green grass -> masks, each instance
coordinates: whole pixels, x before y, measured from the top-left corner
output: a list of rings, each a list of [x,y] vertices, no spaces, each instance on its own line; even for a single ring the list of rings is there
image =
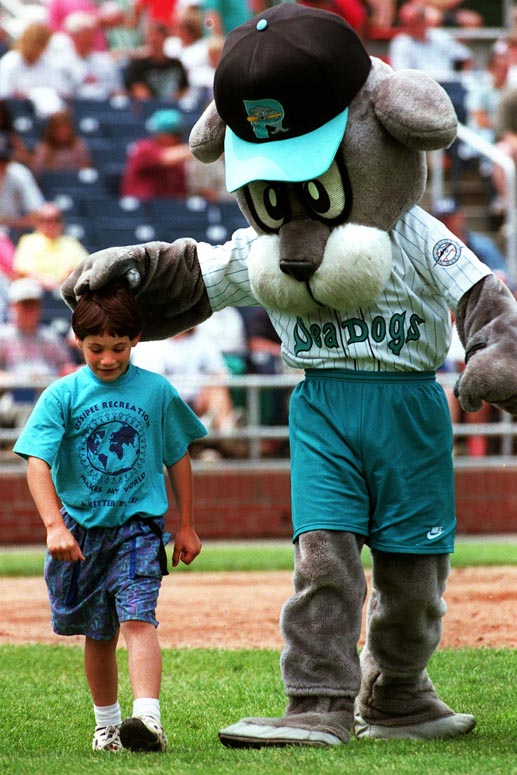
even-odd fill
[[[2,698],[0,705],[0,772],[4,775],[252,775],[480,775],[517,775],[517,654],[510,650],[476,650],[438,651],[433,658],[429,669],[441,697],[457,710],[475,713],[478,722],[476,730],[465,738],[440,742],[378,741],[355,741],[335,749],[290,748],[253,750],[229,750],[220,745],[216,730],[246,715],[281,715],[285,704],[278,665],[279,654],[275,651],[165,650],[162,696],[162,719],[170,739],[167,754],[93,753],[90,748],[93,731],[93,717],[90,698],[83,676],[81,648],[60,646],[0,646]],[[119,652],[122,709],[126,715],[131,710],[125,650]]]
[[[291,546],[287,540],[284,546],[274,542],[257,542],[257,544],[212,544],[204,547],[200,555],[191,566],[180,565],[177,570],[183,572],[198,572],[282,570],[291,570],[293,566],[293,552]],[[517,543],[509,538],[508,542],[488,540],[484,541],[458,541],[456,551],[451,557],[453,567],[481,566],[517,564]],[[0,552],[0,576],[34,576],[41,575],[43,570],[44,550],[39,550],[18,550]],[[363,553],[363,562],[366,567],[370,566],[370,554],[366,549]],[[168,550],[169,558],[171,550],[169,546]]]
[[[326,749],[298,748],[250,750],[228,750],[219,743],[216,730],[247,715],[281,716],[285,706],[279,667],[279,652],[263,650],[230,651],[218,650],[164,650],[164,674],[162,690],[162,717],[170,740],[167,754],[93,753],[90,746],[94,726],[91,701],[83,674],[81,649],[75,646],[0,646],[0,774],[5,775],[200,775],[452,775],[517,775],[517,652],[510,650],[470,649],[436,652],[429,669],[441,697],[458,711],[471,712],[477,717],[478,727],[466,738],[439,742],[381,741],[352,741],[349,745]],[[257,545],[240,544],[206,545],[191,571],[264,570],[292,569],[292,547],[265,542]],[[454,566],[517,564],[517,545],[513,542],[486,541],[459,542],[453,561]],[[0,552],[0,576],[40,575],[43,571],[43,549]],[[124,715],[130,714],[131,700],[125,650],[119,652],[121,702]],[[369,553],[364,553],[365,566],[369,566]]]

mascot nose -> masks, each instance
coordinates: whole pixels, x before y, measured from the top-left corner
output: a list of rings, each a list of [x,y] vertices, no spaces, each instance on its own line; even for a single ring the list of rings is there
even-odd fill
[[[279,234],[279,266],[281,271],[299,281],[304,282],[311,278],[322,262],[324,251],[330,232],[329,227],[319,221],[306,220],[302,221],[291,221],[282,227]]]
[[[301,282],[308,280],[315,273],[315,268],[311,261],[307,260],[282,260],[280,262],[280,267],[281,271],[297,280]]]

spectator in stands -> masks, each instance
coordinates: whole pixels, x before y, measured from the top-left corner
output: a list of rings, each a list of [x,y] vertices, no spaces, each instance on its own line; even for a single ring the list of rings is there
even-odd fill
[[[0,327],[0,374],[26,381],[47,377],[56,377],[76,368],[70,348],[59,334],[55,333],[50,327],[41,324],[43,293],[42,285],[30,278],[23,278],[12,281],[8,292],[9,305],[9,321]],[[7,425],[20,425],[27,415],[27,404],[35,400],[37,392],[33,387],[21,390],[14,389],[3,395],[0,408],[0,423]]]
[[[122,179],[121,192],[123,196],[132,196],[144,200],[156,197],[177,197],[184,198],[187,194],[187,181],[186,162],[191,156],[188,144],[183,142],[183,119],[181,113],[173,108],[155,111],[147,122],[147,126],[150,136],[135,142],[130,147]]]
[[[189,81],[193,89],[197,89],[204,92],[206,103],[213,99],[213,86],[215,71],[219,62],[224,44],[224,37],[214,35],[207,38],[206,53],[206,62],[189,66]]]
[[[8,22],[8,18],[4,11],[0,11],[0,58],[10,49],[11,45],[11,36],[8,31],[7,26]]]
[[[10,280],[14,279],[15,275],[13,264],[15,249],[15,245],[5,230],[0,229],[0,275]]]
[[[10,283],[14,277],[13,263],[15,248],[14,244],[6,232],[0,229],[0,323],[5,322],[7,309],[8,290]]]
[[[134,6],[139,25],[144,31],[149,26],[157,23],[167,28],[170,28],[175,14],[177,0],[135,0]]]
[[[388,50],[389,61],[395,70],[410,68],[421,70],[439,81],[447,81],[456,79],[459,72],[471,68],[474,60],[471,50],[444,30],[431,26],[428,8],[421,2],[407,2],[400,8],[399,15],[401,30],[392,38]]]
[[[30,151],[19,133],[16,129],[13,116],[8,103],[6,99],[0,99],[0,133],[5,133],[9,139],[13,153],[12,160],[17,161],[23,164],[29,164],[31,156]]]
[[[71,96],[89,99],[106,99],[114,95],[124,93],[125,89],[120,68],[109,52],[95,50],[95,37],[98,26],[97,18],[93,14],[82,11],[77,11],[68,15],[63,24],[65,35],[60,36],[62,41],[55,57],[68,82]]]
[[[435,11],[436,15],[434,24],[437,26],[472,28],[477,28],[482,27],[484,22],[482,14],[473,9],[463,8],[464,0],[425,0],[427,6]]]
[[[507,88],[507,82],[509,67],[509,58],[507,49],[496,44],[490,51],[486,65],[483,71],[470,80],[469,86],[466,98],[467,118],[467,125],[490,143],[495,141],[495,128],[497,111],[499,103]]]
[[[165,50],[168,55],[182,59],[187,69],[197,64],[206,62],[206,44],[210,37],[204,33],[203,18],[199,2],[194,2],[178,3],[172,22],[169,35],[165,43]]]
[[[44,198],[30,169],[24,165],[12,160],[13,153],[8,135],[0,133],[0,226],[12,230],[20,230],[34,227],[34,212],[44,203]]]
[[[203,12],[205,28],[213,34],[225,37],[231,30],[249,20],[253,16],[253,12],[249,3],[245,0],[200,0],[200,6]]]
[[[57,204],[48,201],[35,212],[35,230],[29,234],[22,235],[16,247],[13,264],[13,268],[18,275],[31,277],[39,282],[45,290],[57,290],[68,275],[88,254],[77,238],[65,234],[63,213]]]
[[[139,25],[134,3],[130,0],[108,0],[101,4],[98,10],[102,22],[107,18],[108,24],[104,23],[103,27],[110,53],[119,61],[127,57],[136,49],[142,45],[143,39]]]
[[[48,26],[39,22],[33,22],[26,27],[16,42],[14,47],[0,59],[0,97],[28,98],[32,100],[38,115],[48,115],[62,107],[62,98],[68,96],[69,90],[65,79],[61,70],[48,50],[52,32]]]
[[[192,155],[187,158],[185,163],[187,196],[199,196],[211,202],[231,201],[235,201],[234,195],[228,192],[226,186],[224,159],[220,158],[214,162],[207,164],[202,163]]]
[[[339,15],[347,21],[356,31],[362,38],[366,37],[369,15],[371,10],[369,2],[362,0],[298,0],[299,4],[308,6],[333,12]]]
[[[145,37],[146,43],[142,50],[130,58],[123,74],[126,88],[132,98],[145,100],[153,98],[170,99],[178,99],[186,93],[189,87],[189,83],[187,73],[180,59],[167,55],[165,48],[165,43],[169,34],[169,28],[163,24],[158,22],[149,23]]]
[[[220,351],[227,366],[233,374],[241,374],[247,371],[247,349],[246,330],[243,318],[238,309],[234,307],[227,307],[212,314],[210,318],[197,327],[197,331],[201,333],[211,341],[214,351]]]
[[[234,409],[231,393],[227,386],[206,385],[198,386],[188,383],[188,379],[195,379],[201,376],[228,377],[230,372],[221,352],[214,341],[196,327],[165,340],[139,343],[133,350],[132,360],[135,365],[174,379],[181,396],[203,422],[209,430],[221,431],[234,429],[238,422],[238,416]],[[215,444],[221,452],[230,450],[223,445]],[[178,384],[178,377],[185,377],[186,381],[182,386]]]
[[[36,142],[31,162],[31,168],[36,176],[46,170],[76,170],[93,167],[92,157],[85,140],[76,132],[71,113],[67,110],[57,112],[48,118],[42,132],[41,139]]]
[[[514,5],[511,12],[510,23],[510,27],[503,36],[498,39],[494,45],[499,49],[507,52],[509,61],[508,86],[510,89],[517,88],[517,5]]]
[[[500,100],[497,111],[495,132],[496,140],[496,146],[510,157],[517,165],[517,88],[512,88]],[[504,217],[508,209],[506,177],[500,165],[494,164],[492,168],[492,179],[496,193],[496,197],[491,203],[491,211],[493,215]]]
[[[62,32],[65,28],[65,22],[69,15],[78,11],[92,14],[97,20],[97,27],[95,35],[94,44],[94,49],[104,51],[108,49],[107,39],[104,31],[104,27],[110,27],[122,21],[120,13],[118,18],[114,18],[107,14],[103,16],[99,9],[103,6],[97,4],[94,0],[47,0],[46,4],[47,8],[47,18],[48,24],[53,32]]]
[[[452,198],[446,197],[436,202],[433,208],[433,215],[437,218],[484,263],[514,292],[517,290],[516,278],[510,276],[506,260],[504,256],[496,244],[488,235],[472,230],[468,227],[465,212],[458,202]]]
[[[199,4],[191,4],[178,8],[172,30],[174,34],[166,39],[165,50],[169,56],[175,56],[181,60],[187,72],[188,79],[191,89],[204,91],[207,103],[212,97],[213,83],[215,69],[218,64],[224,42],[224,37],[220,35],[207,35],[203,33],[203,18]]]

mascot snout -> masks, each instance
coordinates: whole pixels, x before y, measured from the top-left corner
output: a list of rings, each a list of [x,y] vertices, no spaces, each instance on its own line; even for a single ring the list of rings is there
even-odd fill
[[[326,244],[330,234],[329,227],[317,221],[307,220],[303,221],[291,221],[282,227],[279,234],[279,248],[280,258],[279,265],[282,272],[300,282],[308,281],[320,265],[322,261]]]
[[[290,310],[292,314],[310,314],[322,306],[340,310],[353,309],[373,303],[385,287],[390,275],[392,266],[392,251],[388,233],[377,228],[356,224],[348,224],[333,228],[326,239],[325,232],[330,230],[322,224],[317,233],[321,244],[313,251],[314,243],[305,243],[295,237],[296,221],[283,227],[279,235],[262,235],[253,243],[248,260],[249,277],[252,290],[258,301],[267,308],[281,312]],[[312,269],[307,278],[295,274],[296,268],[306,269],[303,265],[296,267],[301,258],[305,262],[310,263]],[[294,271],[285,272],[284,263],[293,261]],[[290,251],[284,255],[282,251],[288,244]],[[312,246],[309,254],[307,244]]]

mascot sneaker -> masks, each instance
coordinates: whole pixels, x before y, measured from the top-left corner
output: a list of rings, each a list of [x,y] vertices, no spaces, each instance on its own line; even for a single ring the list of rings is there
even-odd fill
[[[163,728],[160,723],[150,716],[141,716],[139,717],[132,717],[123,721],[120,730],[120,737],[123,747],[134,752],[150,752],[154,751],[163,752],[167,751],[167,738]]]
[[[358,714],[355,718],[354,734],[359,739],[376,739],[380,740],[397,739],[428,740],[441,739],[455,737],[469,733],[476,725],[475,718],[469,714],[456,714],[411,725],[390,726],[367,722]]]
[[[320,729],[313,729],[283,725],[268,724],[265,718],[263,724],[244,719],[219,731],[220,742],[227,747],[240,748],[283,747],[289,745],[300,745],[322,747],[334,745],[341,745],[342,741],[336,736]]]
[[[119,731],[120,731],[120,727],[111,725],[104,727],[100,726],[96,727],[92,743],[92,749],[95,751],[107,750],[108,751],[119,751],[122,747]]]

